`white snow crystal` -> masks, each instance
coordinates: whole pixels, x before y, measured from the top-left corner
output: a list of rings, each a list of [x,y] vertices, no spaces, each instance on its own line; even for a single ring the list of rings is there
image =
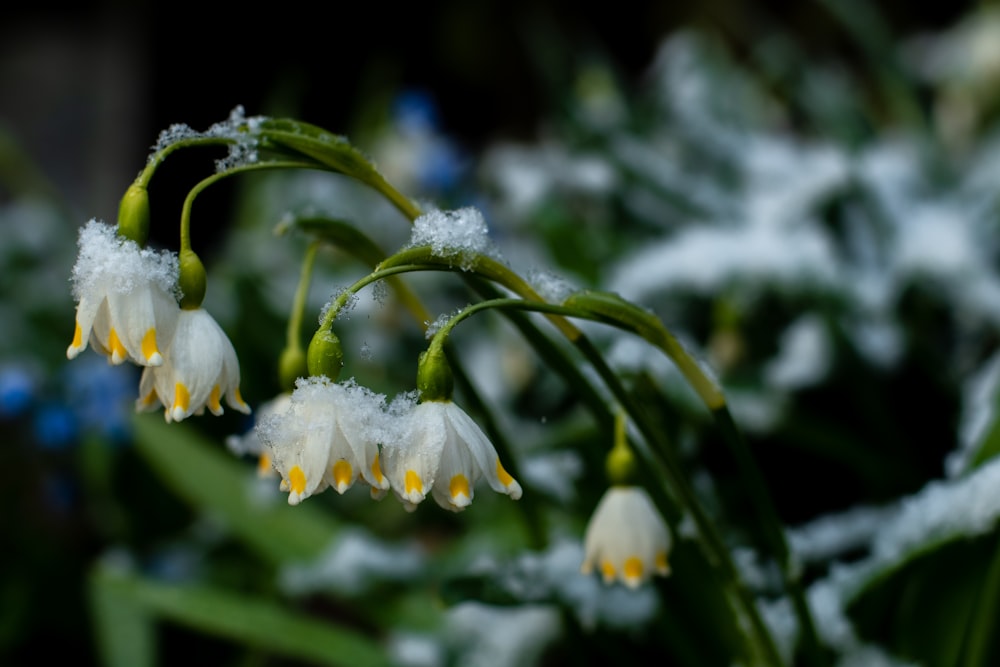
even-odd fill
[[[137,285],[152,283],[167,292],[177,295],[178,263],[176,255],[166,251],[158,252],[148,248],[140,249],[135,242],[118,236],[114,226],[91,219],[79,232],[79,253],[72,275],[74,297],[78,302],[83,295],[94,291],[95,284],[111,277],[115,291],[128,295]]]
[[[463,270],[471,269],[476,255],[496,256],[488,234],[488,229],[483,215],[476,208],[468,207],[452,211],[435,210],[420,216],[414,222],[412,234],[407,247],[430,246],[432,253],[437,256],[456,261]]]

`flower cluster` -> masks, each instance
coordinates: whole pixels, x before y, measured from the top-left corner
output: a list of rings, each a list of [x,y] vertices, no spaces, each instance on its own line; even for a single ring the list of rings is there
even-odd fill
[[[287,409],[260,421],[257,427],[258,435],[270,449],[274,467],[282,477],[281,488],[289,493],[288,502],[293,505],[331,486],[342,494],[359,479],[370,486],[373,497],[380,498],[390,487],[410,512],[429,494],[446,510],[461,511],[473,501],[475,482],[484,477],[493,489],[518,500],[522,488],[504,469],[491,442],[467,414],[451,401],[429,401],[417,404],[409,395],[387,404],[385,397],[351,382],[336,383],[320,376],[299,379]]]
[[[249,413],[250,409],[239,395],[240,370],[235,351],[229,339],[210,314],[200,308],[182,309],[178,304],[178,259],[173,253],[152,251],[118,235],[113,227],[92,219],[79,233],[80,252],[72,274],[74,299],[78,302],[74,335],[66,356],[72,360],[89,346],[108,357],[111,364],[119,364],[130,361],[144,367],[136,409],[147,410],[164,405],[166,421],[180,421],[193,414],[202,414],[206,406],[214,414],[222,414],[221,397],[225,395],[228,405],[241,412]]]

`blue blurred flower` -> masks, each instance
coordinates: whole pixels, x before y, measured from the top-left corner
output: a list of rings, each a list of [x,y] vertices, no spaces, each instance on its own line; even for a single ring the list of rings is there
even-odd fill
[[[66,366],[66,386],[69,396],[69,404],[82,429],[96,433],[114,443],[126,442],[130,434],[130,421],[138,378],[136,369],[130,366],[113,366],[106,363],[104,359],[95,355],[88,355]]]
[[[436,132],[439,126],[439,116],[437,107],[432,96],[427,91],[419,89],[407,89],[400,92],[393,101],[392,114],[393,120],[397,127],[404,133],[411,133],[424,134]]]
[[[33,429],[36,440],[40,446],[46,449],[62,449],[69,446],[76,440],[78,433],[78,421],[72,410],[66,405],[55,402],[49,402],[40,406],[35,412],[33,422]]]
[[[30,408],[35,396],[36,382],[32,374],[22,366],[12,364],[0,367],[0,418],[4,419],[17,417],[22,415]]]

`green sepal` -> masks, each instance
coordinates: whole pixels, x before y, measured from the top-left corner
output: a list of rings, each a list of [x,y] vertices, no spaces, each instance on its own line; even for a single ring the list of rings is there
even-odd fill
[[[144,247],[148,238],[151,217],[148,191],[144,186],[134,183],[128,188],[119,205],[118,218],[118,234],[137,243],[140,247]]]
[[[421,401],[451,401],[453,394],[453,374],[442,348],[438,346],[433,346],[420,355],[418,364],[417,385]]]
[[[182,308],[190,310],[199,308],[204,299],[206,291],[206,272],[198,255],[188,248],[180,251],[179,258],[180,273],[178,282],[182,295],[180,303]]]
[[[337,380],[343,366],[343,356],[342,347],[338,337],[333,332],[326,328],[321,328],[314,335],[309,345],[307,353],[307,368],[310,376],[324,376],[333,381]]]
[[[622,443],[614,446],[608,454],[605,461],[605,468],[609,482],[613,485],[633,485],[637,482],[636,475],[636,461],[635,456],[627,444]]]

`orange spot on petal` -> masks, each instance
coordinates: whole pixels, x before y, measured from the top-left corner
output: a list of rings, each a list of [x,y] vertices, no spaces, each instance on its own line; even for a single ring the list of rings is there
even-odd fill
[[[627,583],[638,583],[642,578],[644,568],[641,559],[633,556],[627,559],[626,560],[623,567],[623,576]]]
[[[220,415],[223,413],[223,409],[220,403],[220,389],[219,385],[215,385],[211,391],[208,400],[208,406],[211,412],[216,415]]]
[[[175,385],[175,391],[173,404],[171,407],[171,412],[174,419],[178,421],[188,415],[190,399],[189,391],[183,383],[177,382]]]
[[[380,468],[379,460],[379,456],[380,455],[376,454],[372,463],[371,470],[376,481],[380,484],[383,484],[384,476]]]
[[[451,478],[449,486],[451,497],[454,501],[459,496],[464,495],[467,499],[471,497],[468,478],[462,474],[457,474]]]
[[[514,481],[513,477],[504,469],[500,462],[499,457],[496,462],[496,473],[502,485],[506,487],[511,485]]]
[[[162,364],[163,359],[158,349],[157,345],[155,328],[151,327],[146,333],[142,340],[141,347],[142,353],[148,364],[153,365],[158,365]]]
[[[415,471],[411,470],[408,470],[405,475],[404,485],[405,487],[405,493],[408,494],[415,492],[419,494],[423,494],[423,485],[422,481]]]
[[[298,466],[293,466],[289,472],[288,478],[289,486],[292,493],[300,494],[304,492],[306,484],[306,478],[302,469]]]
[[[111,362],[117,365],[124,362],[128,357],[128,353],[127,351],[121,342],[114,328],[112,327],[109,332],[108,344],[107,346],[111,354]]]
[[[332,472],[337,490],[342,493],[350,486],[353,480],[353,470],[351,465],[346,460],[340,459],[333,466]]]

